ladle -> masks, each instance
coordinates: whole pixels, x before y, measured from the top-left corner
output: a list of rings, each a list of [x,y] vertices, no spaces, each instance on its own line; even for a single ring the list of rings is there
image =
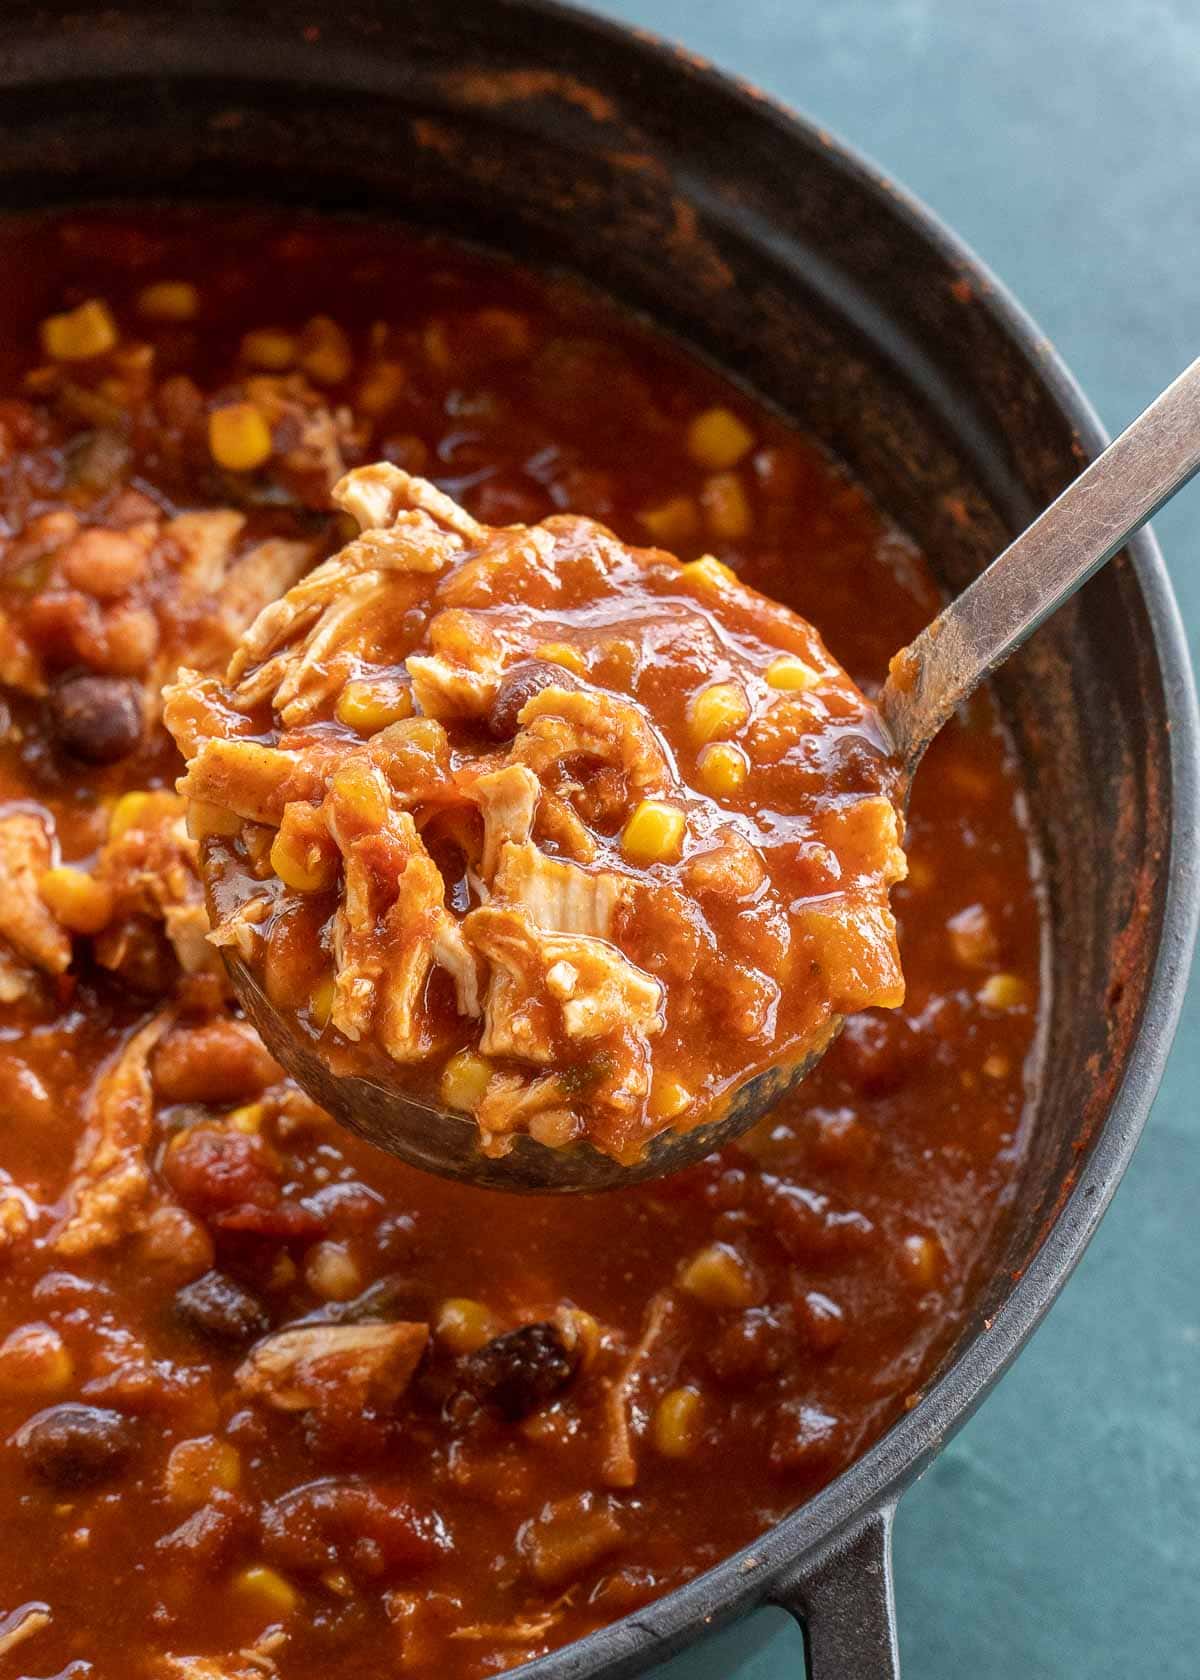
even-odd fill
[[[878,705],[903,773],[905,797],[925,748],[961,703],[1200,469],[1200,358],[1176,379],[982,574],[893,659]],[[681,1132],[668,1131],[651,1140],[639,1162],[625,1167],[585,1142],[554,1150],[518,1135],[509,1154],[495,1160],[479,1152],[475,1122],[363,1077],[335,1075],[278,1013],[249,971],[235,960],[230,966],[239,999],[274,1055],[297,1082],[340,1122],[416,1167],[472,1183],[517,1192],[592,1192],[670,1173],[721,1147],[743,1133],[811,1070],[820,1053],[758,1073],[725,1100],[718,1117]]]

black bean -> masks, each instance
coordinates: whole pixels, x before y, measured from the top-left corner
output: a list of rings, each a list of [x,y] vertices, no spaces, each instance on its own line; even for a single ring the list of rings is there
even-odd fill
[[[537,693],[548,687],[577,688],[578,684],[572,673],[549,661],[529,659],[512,666],[505,674],[485,721],[488,733],[497,741],[511,740],[517,734],[519,713],[527,702]]]
[[[263,1334],[270,1328],[271,1320],[266,1306],[256,1294],[225,1273],[213,1269],[177,1291],[174,1302],[175,1313],[185,1326],[207,1340],[230,1346],[245,1344]]]
[[[481,1402],[510,1422],[519,1420],[553,1398],[572,1380],[578,1357],[568,1349],[556,1325],[540,1321],[497,1336],[462,1361],[461,1373],[464,1386]]]
[[[14,1437],[14,1443],[33,1472],[56,1488],[76,1488],[94,1484],[118,1474],[135,1449],[135,1425],[120,1412],[69,1402],[43,1410],[27,1421]]]
[[[67,752],[86,763],[100,765],[113,763],[130,755],[142,741],[143,713],[138,687],[126,680],[109,676],[81,674],[61,679],[50,697],[51,722],[56,742]]]

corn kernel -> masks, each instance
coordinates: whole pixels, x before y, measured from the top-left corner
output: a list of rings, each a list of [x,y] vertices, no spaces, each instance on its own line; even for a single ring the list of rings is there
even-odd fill
[[[753,521],[751,506],[741,479],[735,471],[715,473],[704,482],[700,497],[709,534],[720,542],[738,542],[745,538],[750,531]]]
[[[267,1112],[266,1105],[260,1101],[241,1105],[230,1111],[226,1117],[226,1124],[232,1129],[246,1135],[260,1134]]]
[[[285,825],[277,832],[270,849],[270,862],[272,870],[289,889],[301,893],[311,893],[325,890],[332,886],[337,874],[337,863],[332,848],[322,847],[319,842],[286,826],[286,815]]]
[[[388,412],[398,402],[408,383],[407,371],[401,363],[388,361],[377,363],[370,368],[359,387],[355,406],[357,411],[376,418]]]
[[[95,935],[107,925],[113,913],[113,893],[110,885],[75,867],[61,866],[47,870],[41,877],[40,888],[42,898],[61,925],[72,932],[84,935]]]
[[[921,1289],[932,1289],[940,1279],[942,1268],[942,1249],[937,1239],[923,1234],[909,1234],[900,1244],[899,1261],[904,1274],[912,1284]]]
[[[789,692],[805,692],[816,686],[821,680],[820,673],[796,655],[782,655],[772,662],[765,673],[766,683],[773,689]]]
[[[749,717],[749,706],[743,689],[737,682],[722,682],[710,685],[693,696],[688,708],[688,721],[691,737],[695,743],[702,744],[729,736],[746,723]]]
[[[299,1595],[290,1582],[276,1570],[264,1565],[253,1565],[239,1571],[231,1583],[231,1590],[246,1607],[260,1612],[272,1620],[284,1618],[294,1611],[299,1601]]]
[[[198,841],[211,837],[232,837],[239,834],[243,820],[235,813],[226,808],[207,801],[191,800],[187,814],[187,829],[190,837]]]
[[[270,427],[260,410],[252,402],[238,401],[213,410],[209,415],[208,428],[210,454],[218,465],[229,471],[248,472],[262,466],[271,457],[273,445]]]
[[[685,1111],[693,1099],[693,1092],[680,1081],[668,1075],[659,1075],[654,1078],[649,1097],[648,1106],[651,1117],[657,1120],[672,1120]]]
[[[625,857],[634,864],[645,865],[677,861],[680,854],[686,826],[686,814],[678,807],[661,801],[646,799],[637,806],[626,825],[621,838],[621,848]]]
[[[746,755],[740,747],[731,742],[715,741],[704,747],[698,761],[698,772],[704,790],[717,797],[730,797],[742,787],[747,777],[749,765]]]
[[[470,1050],[464,1049],[450,1058],[443,1071],[440,1087],[441,1099],[447,1107],[462,1112],[474,1112],[483,1097],[493,1071],[492,1065],[483,1057]]]
[[[52,359],[62,361],[86,360],[106,353],[118,343],[118,330],[106,303],[97,299],[90,299],[69,312],[49,317],[41,324],[41,337],[43,348]]]
[[[199,310],[199,292],[192,283],[177,281],[161,281],[147,286],[138,294],[137,305],[138,312],[156,322],[181,323],[194,319]]]
[[[1029,1002],[1029,993],[1025,982],[1016,974],[1002,973],[989,977],[977,994],[979,1003],[998,1012],[1018,1009]]]
[[[441,1303],[434,1322],[434,1332],[437,1339],[453,1353],[460,1355],[473,1353],[500,1332],[500,1324],[493,1312],[484,1304],[474,1299],[451,1297]]]
[[[344,331],[330,317],[318,316],[308,322],[301,335],[299,346],[299,365],[310,378],[320,384],[331,385],[340,384],[348,378],[352,370],[353,360],[350,342]]]
[[[171,1450],[166,1464],[165,1483],[167,1496],[175,1504],[190,1507],[205,1505],[216,1491],[233,1491],[239,1485],[241,1474],[241,1460],[237,1449],[231,1444],[210,1435],[180,1441]]]
[[[754,442],[754,436],[741,420],[727,408],[715,407],[698,414],[691,422],[687,431],[687,450],[692,459],[707,469],[716,471],[733,467],[747,454]]]
[[[74,1376],[73,1358],[57,1331],[45,1323],[30,1323],[13,1330],[0,1345],[0,1396],[15,1398],[35,1398],[60,1394],[68,1388]]]
[[[361,1292],[363,1285],[362,1274],[355,1260],[343,1244],[332,1241],[323,1241],[316,1244],[307,1252],[304,1262],[304,1276],[309,1288],[324,1300],[343,1302],[349,1300]]]
[[[393,723],[412,716],[411,688],[401,684],[386,686],[359,680],[352,680],[346,684],[337,701],[335,715],[340,722],[364,735],[374,734]]]
[[[317,982],[310,993],[308,1005],[308,1015],[313,1022],[321,1031],[328,1024],[332,1011],[335,994],[335,982],[332,975],[327,975]]]
[[[242,359],[256,369],[272,372],[284,372],[295,365],[298,352],[295,336],[281,330],[265,328],[249,331],[243,336],[240,349]]]
[[[706,1305],[716,1308],[743,1308],[754,1304],[757,1294],[750,1271],[741,1256],[727,1244],[717,1242],[698,1252],[686,1266],[679,1280],[681,1287]]]
[[[688,1458],[697,1448],[702,1437],[704,1418],[704,1401],[698,1390],[689,1386],[681,1386],[666,1392],[656,1408],[652,1418],[651,1435],[654,1447],[663,1456],[674,1459]]]
[[[679,495],[655,507],[640,511],[637,515],[638,521],[656,542],[671,548],[678,548],[694,540],[699,533],[700,527],[699,513],[695,501],[689,496]]]
[[[156,806],[163,806],[165,801],[173,801],[173,796],[157,792],[138,790],[121,795],[114,804],[109,818],[108,841],[116,841],[123,837],[126,833],[152,823]]]
[[[707,554],[681,566],[680,575],[685,579],[699,586],[719,588],[738,581],[736,573],[727,565],[712,555]]]
[[[558,665],[580,676],[587,676],[588,669],[586,661],[580,651],[564,643],[552,642],[540,645],[535,651],[536,657]]]
[[[330,785],[330,796],[340,808],[340,815],[351,818],[359,823],[366,832],[380,830],[387,818],[387,804],[380,777],[363,764],[350,760],[341,766],[335,774]]]
[[[981,1071],[988,1079],[1001,1080],[1006,1078],[1011,1070],[1011,1065],[1008,1058],[999,1054],[990,1054],[983,1062]]]

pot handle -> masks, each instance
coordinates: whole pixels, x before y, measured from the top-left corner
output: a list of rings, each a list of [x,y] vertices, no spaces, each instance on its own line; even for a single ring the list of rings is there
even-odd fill
[[[769,1600],[798,1619],[804,1635],[809,1680],[901,1680],[892,1569],[892,1529],[895,1507],[891,1504],[844,1531],[798,1573],[774,1588]]]

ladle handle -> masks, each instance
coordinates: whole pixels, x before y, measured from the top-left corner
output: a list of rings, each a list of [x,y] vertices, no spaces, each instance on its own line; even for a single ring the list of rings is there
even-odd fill
[[[893,659],[879,705],[899,756],[910,774],[924,750],[955,708],[1053,613],[1200,469],[1200,359],[1196,360],[956,599]]]

